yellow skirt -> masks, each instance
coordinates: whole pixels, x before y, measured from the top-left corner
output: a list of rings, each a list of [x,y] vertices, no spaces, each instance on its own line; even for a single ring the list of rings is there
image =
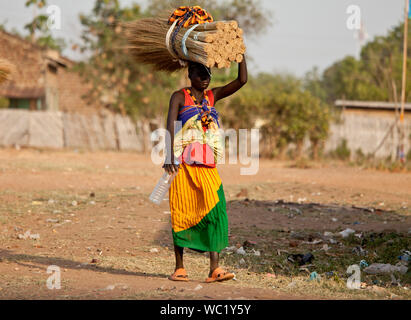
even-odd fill
[[[172,229],[174,244],[180,247],[185,247],[200,251],[209,252],[219,252],[228,246],[228,221],[226,207],[226,201],[222,183],[216,167],[212,168],[197,166],[192,166],[182,163],[178,173],[171,185],[169,193],[169,200],[171,215]]]

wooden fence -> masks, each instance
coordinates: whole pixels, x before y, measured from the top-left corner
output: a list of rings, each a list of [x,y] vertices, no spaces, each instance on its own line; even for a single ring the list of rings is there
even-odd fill
[[[46,148],[75,148],[93,150],[127,150],[141,152],[147,151],[150,147],[150,129],[142,124],[136,124],[128,117],[108,114],[103,116],[96,115],[88,116],[84,115],[58,112],[30,111],[24,110],[5,109],[0,111],[0,145],[5,147],[16,146]]]

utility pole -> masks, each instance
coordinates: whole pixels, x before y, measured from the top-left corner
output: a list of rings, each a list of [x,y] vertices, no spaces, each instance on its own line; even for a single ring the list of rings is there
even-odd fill
[[[33,9],[33,16],[32,27],[32,31],[30,37],[30,41],[33,43],[35,43],[35,32],[36,28],[35,23],[36,23],[37,9],[36,11],[37,4],[34,4]]]
[[[399,152],[399,156],[401,163],[405,163],[405,152],[404,148],[405,132],[404,113],[406,96],[406,85],[407,67],[408,45],[408,21],[410,13],[410,0],[405,0],[405,15],[404,28],[403,61],[402,87],[401,98],[401,103],[400,126],[400,131],[401,133],[399,138],[400,140]]]

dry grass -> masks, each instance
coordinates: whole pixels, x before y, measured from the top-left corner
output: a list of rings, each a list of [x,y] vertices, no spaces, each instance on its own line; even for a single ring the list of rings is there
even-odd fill
[[[382,288],[377,291],[371,286],[363,290],[351,290],[346,287],[346,279],[339,279],[322,277],[320,281],[309,281],[308,275],[304,274],[293,277],[279,274],[275,278],[269,277],[264,273],[253,272],[243,268],[239,268],[225,262],[222,266],[236,274],[237,281],[228,282],[224,285],[242,288],[252,288],[271,289],[283,293],[301,297],[306,296],[308,292],[313,297],[321,297],[321,299],[389,299],[394,297],[398,299],[411,299],[411,292],[401,287]],[[156,254],[150,253],[151,257],[116,257],[110,256],[102,258],[98,266],[107,267],[115,269],[120,268],[130,271],[143,271],[148,274],[158,274],[166,276],[174,270],[174,254],[169,250],[161,249],[160,253]],[[188,251],[185,256],[185,264],[191,280],[203,282],[207,275],[209,260],[205,255],[198,254]],[[147,292],[147,298],[152,297],[153,292]],[[150,248],[146,247],[147,253]]]
[[[166,39],[166,35],[170,27],[167,23],[167,18],[163,17],[159,18],[147,18],[124,24],[125,34],[129,43],[129,48],[135,59],[140,63],[152,65],[155,70],[173,72],[182,68],[181,64],[171,56],[165,44]]]
[[[258,236],[257,244],[253,249],[261,251],[261,256],[256,256],[249,252],[246,256],[223,251],[222,256],[222,261],[236,270],[237,278],[242,280],[242,285],[265,288],[269,287],[285,293],[304,295],[308,293],[327,299],[385,299],[395,297],[401,299],[411,299],[411,269],[405,275],[395,274],[396,279],[400,282],[402,286],[392,285],[390,276],[374,276],[361,273],[361,281],[367,284],[366,290],[349,290],[346,284],[348,276],[346,272],[348,266],[359,263],[363,259],[370,263],[390,263],[394,264],[398,262],[398,256],[402,249],[409,249],[411,245],[410,238],[406,234],[390,233],[364,233],[362,240],[352,236],[346,239],[338,239],[340,245],[331,245],[330,254],[326,254],[321,248],[324,242],[316,246],[299,241],[298,247],[292,249],[289,244],[291,239],[288,233],[251,228],[246,230],[242,229],[231,230],[233,234],[237,235],[236,242],[241,243],[249,238],[250,234]],[[301,267],[286,260],[290,254],[304,253],[312,252],[315,258],[309,265]],[[352,248],[367,243],[368,255],[362,256],[353,253]],[[310,274],[315,270],[320,276],[320,281],[309,281]],[[304,230],[303,233],[310,234],[309,230]],[[375,290],[374,284],[378,284],[378,290]],[[326,274],[333,271],[333,275]],[[275,278],[268,275],[275,274]]]

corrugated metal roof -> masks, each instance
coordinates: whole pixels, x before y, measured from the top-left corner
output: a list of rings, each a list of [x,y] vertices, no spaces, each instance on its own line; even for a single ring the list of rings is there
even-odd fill
[[[386,110],[392,110],[394,111],[397,107],[399,111],[401,108],[401,104],[397,104],[392,102],[388,102],[368,101],[358,101],[340,100],[336,100],[335,102],[335,106],[339,107],[352,108],[367,109]],[[405,112],[406,111],[411,111],[411,103],[406,103],[404,107]]]

